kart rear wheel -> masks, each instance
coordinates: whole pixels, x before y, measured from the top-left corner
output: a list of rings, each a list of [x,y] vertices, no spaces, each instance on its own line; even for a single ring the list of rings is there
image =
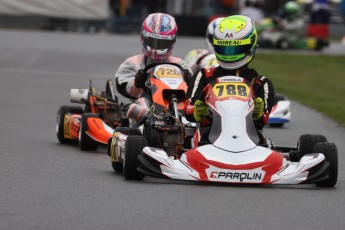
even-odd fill
[[[300,137],[297,144],[297,150],[298,162],[304,155],[308,154],[313,153],[314,148],[316,144],[320,143],[327,142],[327,140],[325,136],[317,134],[304,134],[300,136]]]
[[[98,118],[98,115],[90,113],[84,113],[81,120],[81,124],[79,136],[80,137],[79,144],[81,150],[86,151],[94,151],[96,150],[98,146],[98,142],[92,139],[86,132],[88,129],[87,119],[90,118]]]
[[[140,172],[137,171],[138,163],[138,155],[140,155],[143,149],[143,148],[147,146],[147,142],[145,138],[142,136],[136,136],[132,135],[134,136],[128,136],[126,140],[125,145],[123,168],[123,174],[126,180],[141,180],[143,179],[145,175]]]
[[[336,145],[333,143],[326,142],[324,143],[319,143],[315,145],[313,152],[316,153],[323,153],[327,163],[328,161],[330,165],[329,168],[329,178],[325,181],[319,182],[315,184],[319,187],[334,187],[337,182],[338,174],[338,153]]]
[[[65,116],[67,113],[76,114],[82,114],[83,112],[83,108],[79,106],[72,106],[64,105],[60,107],[57,113],[56,130],[57,137],[59,141],[61,144],[76,143],[76,141],[70,139],[66,139],[64,136],[64,122]]]

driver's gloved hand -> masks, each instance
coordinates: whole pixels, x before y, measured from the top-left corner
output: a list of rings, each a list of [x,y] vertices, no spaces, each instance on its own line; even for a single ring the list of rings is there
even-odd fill
[[[138,88],[143,88],[145,85],[145,83],[147,79],[147,74],[142,70],[144,69],[140,69],[140,71],[139,69],[135,76],[135,86]]]
[[[194,104],[194,111],[193,115],[196,122],[200,123],[203,119],[209,116],[209,111],[207,106],[206,103],[200,100],[196,100],[196,102]]]
[[[258,120],[262,117],[264,109],[264,103],[262,99],[263,98],[257,97],[254,101],[254,110],[252,116],[252,117],[254,121]]]
[[[184,76],[184,80],[188,85],[190,83],[192,76],[192,75],[188,69],[184,69],[183,72]]]

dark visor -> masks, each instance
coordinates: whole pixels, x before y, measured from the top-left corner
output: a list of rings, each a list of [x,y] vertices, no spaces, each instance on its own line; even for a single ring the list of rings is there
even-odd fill
[[[148,46],[153,49],[157,49],[159,50],[163,49],[167,49],[171,47],[175,42],[175,38],[171,39],[173,40],[168,39],[164,39],[154,38],[146,36],[144,36],[144,43],[147,47]]]
[[[232,46],[224,46],[214,45],[214,49],[217,54],[229,56],[233,55],[244,54],[249,54],[252,47],[252,45],[250,44],[246,45]]]

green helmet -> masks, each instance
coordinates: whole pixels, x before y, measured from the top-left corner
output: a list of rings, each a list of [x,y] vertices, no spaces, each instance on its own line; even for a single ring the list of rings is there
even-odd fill
[[[249,17],[241,15],[234,15],[226,18],[219,22],[215,30],[214,34],[213,45],[216,57],[219,64],[222,68],[231,70],[240,68],[246,65],[253,60],[256,52],[257,42],[257,34],[254,23]]]
[[[284,13],[288,18],[292,18],[298,15],[299,14],[300,8],[298,4],[294,1],[289,1],[284,4]]]

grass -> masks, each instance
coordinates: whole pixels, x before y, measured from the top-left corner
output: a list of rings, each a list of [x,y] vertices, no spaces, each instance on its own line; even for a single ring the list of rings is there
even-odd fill
[[[259,73],[271,79],[277,92],[284,94],[290,98],[319,111],[340,124],[345,127],[345,56],[304,55],[300,55],[279,53],[258,53],[254,61],[251,63],[251,67],[255,68]]]

